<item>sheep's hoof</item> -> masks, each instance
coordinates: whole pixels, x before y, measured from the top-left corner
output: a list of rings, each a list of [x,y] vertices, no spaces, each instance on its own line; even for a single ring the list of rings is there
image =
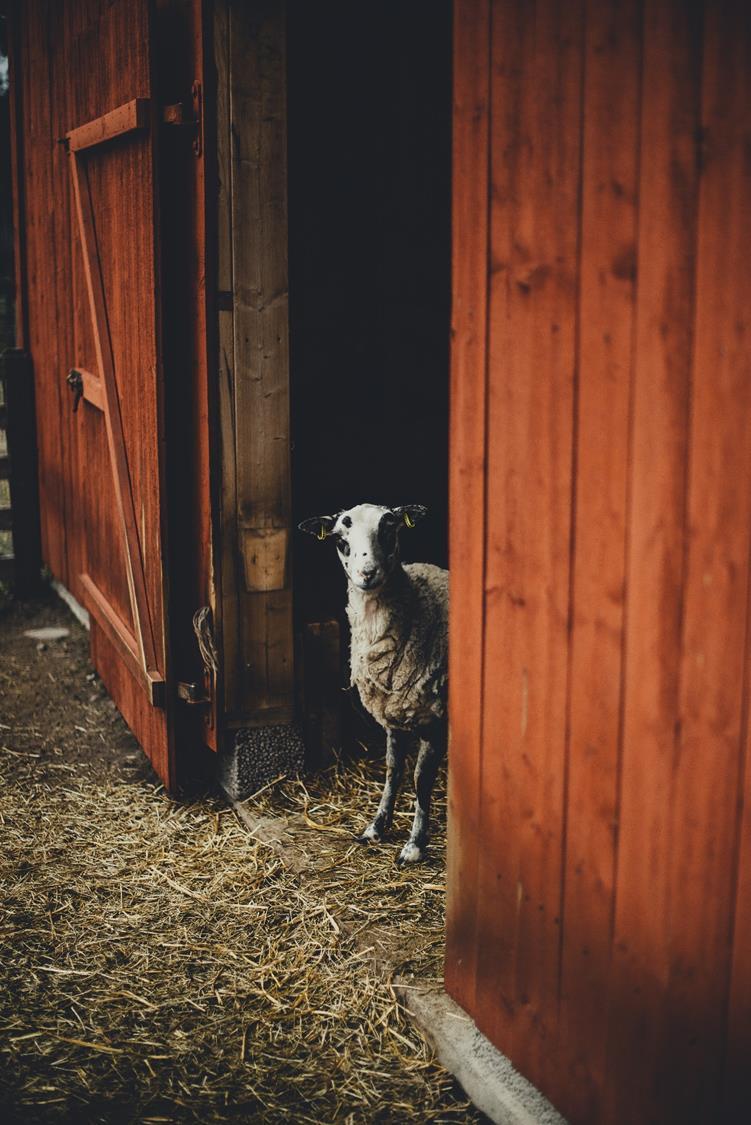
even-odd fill
[[[356,837],[358,842],[364,844],[379,843],[383,842],[384,837],[383,830],[374,822],[369,825],[360,836]]]
[[[424,859],[425,853],[425,849],[421,847],[412,841],[408,841],[404,846],[397,860],[399,866],[406,864],[412,864],[420,862]]]

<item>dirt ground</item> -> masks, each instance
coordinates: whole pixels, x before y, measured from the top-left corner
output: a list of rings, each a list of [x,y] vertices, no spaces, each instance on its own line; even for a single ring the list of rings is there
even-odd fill
[[[440,978],[443,935],[444,841],[440,826],[427,864],[405,871],[393,864],[409,822],[409,803],[403,799],[393,845],[365,850],[351,836],[377,801],[383,763],[367,758],[337,766],[316,778],[280,781],[246,804],[246,822],[215,792],[177,802],[166,795],[89,665],[87,635],[52,594],[48,600],[0,608],[0,1087],[2,1121],[49,1122],[305,1121],[310,1122],[473,1122],[483,1120],[405,1017],[383,969],[423,980]],[[26,629],[59,624],[70,630],[68,638],[44,645],[22,635]],[[254,836],[247,826],[248,816],[267,825]],[[445,793],[436,819],[445,818]]]

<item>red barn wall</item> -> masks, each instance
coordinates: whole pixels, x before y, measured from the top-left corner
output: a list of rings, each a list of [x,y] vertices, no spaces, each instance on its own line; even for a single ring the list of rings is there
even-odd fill
[[[751,819],[749,806],[748,689],[749,552],[751,548],[751,160],[751,26],[742,1],[456,0],[454,38],[454,277],[451,450],[451,754],[447,987],[495,1044],[575,1122],[707,1122],[747,1106],[741,1083],[751,1047]]]

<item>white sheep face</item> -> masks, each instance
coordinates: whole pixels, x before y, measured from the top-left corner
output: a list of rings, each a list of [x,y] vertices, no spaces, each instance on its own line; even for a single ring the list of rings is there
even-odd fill
[[[426,509],[418,504],[391,508],[376,504],[362,503],[332,516],[314,517],[300,524],[301,529],[315,535],[320,539],[331,538],[335,544],[338,556],[350,584],[362,592],[372,592],[381,588],[399,563],[399,531],[403,526],[413,527],[426,513]]]
[[[350,583],[360,590],[371,591],[380,588],[394,568],[398,560],[398,540],[399,518],[391,509],[371,504],[361,504],[338,514],[331,534],[334,539],[339,559]]]

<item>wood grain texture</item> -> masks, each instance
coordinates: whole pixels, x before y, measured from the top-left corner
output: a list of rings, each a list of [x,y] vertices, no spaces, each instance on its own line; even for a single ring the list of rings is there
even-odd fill
[[[81,582],[84,593],[84,605],[108,640],[117,651],[127,670],[134,678],[143,685],[152,706],[163,706],[165,701],[165,683],[160,673],[144,668],[141,657],[141,651],[137,638],[117,614],[109,601],[88,574],[82,574]]]
[[[560,993],[560,1050],[567,1055],[572,1078],[568,1108],[573,1120],[596,1120],[606,1079],[609,973],[617,838],[619,745],[624,616],[628,445],[636,276],[637,192],[641,36],[640,3],[591,3],[587,4],[581,208],[581,248],[578,284],[578,372],[576,476],[574,502],[575,536],[570,653],[569,744],[566,851]]]
[[[131,131],[147,127],[149,123],[150,108],[148,99],[136,98],[68,132],[67,137],[69,151],[76,152],[104,143]]]
[[[215,411],[215,241],[216,236],[214,166],[216,125],[213,119],[214,96],[211,24],[205,0],[157,0],[155,20],[155,66],[159,105],[181,103],[190,108],[195,82],[201,87],[204,108],[201,155],[194,153],[194,129],[161,128],[158,148],[160,276],[164,298],[162,306],[163,407],[167,449],[166,503],[161,514],[166,517],[168,551],[175,550],[179,564],[167,567],[172,673],[176,681],[201,681],[205,672],[191,621],[197,609],[209,606],[213,631],[220,637],[222,624],[215,593],[215,530],[212,520],[213,495],[217,485],[214,464],[217,441]],[[177,707],[176,736],[180,757],[178,765],[188,776],[194,756],[204,744],[216,750],[218,729],[217,698],[210,708]]]
[[[626,656],[616,899],[614,921],[608,1064],[611,1076],[603,1117],[615,1121],[635,1115],[644,1120],[659,1120],[658,1073],[642,1064],[644,1057],[657,1058],[661,1011],[670,976],[670,853],[681,844],[668,828],[679,748],[681,628],[685,574],[688,432],[691,385],[698,182],[695,143],[699,121],[700,31],[695,13],[681,3],[651,2],[645,6],[643,40],[643,96],[640,150],[638,281],[627,571]]]
[[[271,0],[256,0],[250,5],[230,5],[230,127],[233,140],[231,167],[233,327],[234,335],[234,421],[237,545],[241,560],[246,544],[252,549],[255,533],[289,532],[290,516],[289,327],[288,322],[285,35],[285,5]],[[291,719],[294,708],[292,596],[289,562],[285,558],[276,569],[278,588],[266,591],[249,590],[244,577],[255,572],[250,564],[223,578],[238,583],[241,665],[240,691],[232,706],[250,714],[266,711],[285,712]]]
[[[105,411],[105,400],[103,387],[101,379],[91,372],[84,369],[80,371],[82,380],[82,388],[83,400],[95,408],[101,411]]]
[[[66,147],[61,141],[69,125],[67,92],[68,78],[64,54],[53,48],[65,40],[68,17],[67,9],[61,4],[50,5],[47,16],[49,41],[51,49],[49,72],[52,95],[52,129],[56,142],[51,153],[54,196],[53,212],[56,231],[55,251],[50,278],[54,278],[58,319],[58,336],[59,358],[63,365],[63,371],[56,372],[57,379],[65,374],[65,367],[70,366],[71,350],[75,348],[75,325],[70,318],[72,254],[76,225]],[[79,576],[85,569],[85,542],[80,482],[85,478],[86,464],[81,475],[81,455],[80,428],[71,424],[69,397],[61,394],[63,414],[61,421],[64,483],[65,491],[65,540],[68,586],[75,597],[82,597]]]
[[[37,0],[16,7],[22,82],[19,87],[24,151],[22,186],[28,212],[24,228],[29,244],[25,271],[29,300],[29,344],[36,364],[45,561],[81,601],[86,597],[81,575],[90,575],[125,628],[133,629],[126,560],[102,412],[85,405],[74,417],[65,377],[70,367],[96,371],[96,346],[86,294],[84,258],[71,198],[70,173],[63,138],[73,132],[73,142],[107,139],[80,151],[86,165],[122,424],[123,449],[134,500],[132,526],[143,560],[145,599],[151,613],[155,672],[167,676],[166,614],[174,596],[179,675],[192,680],[201,661],[190,624],[196,607],[211,603],[211,529],[210,507],[207,291],[213,280],[206,266],[207,237],[203,163],[193,156],[188,135],[185,158],[165,159],[169,199],[170,269],[166,275],[159,260],[158,147],[154,127],[159,93],[154,83],[154,52],[161,52],[163,92],[173,101],[190,97],[191,82],[203,76],[204,18],[202,1],[70,0],[54,4]],[[149,708],[131,703],[142,682],[129,683],[130,671],[100,625],[91,644],[101,673],[136,724],[134,730],[169,786],[175,783],[173,730],[149,717]],[[162,361],[162,306],[180,326],[169,341],[170,397],[168,417]],[[164,564],[168,522],[171,526],[181,564],[170,592]],[[165,446],[174,454],[169,503],[165,475]],[[183,723],[178,734],[183,753],[196,734]],[[166,74],[181,70],[178,94],[167,90]],[[156,8],[160,25],[172,31],[155,44]],[[187,472],[180,464],[188,448],[191,452]],[[86,387],[96,400],[96,383]]]
[[[115,496],[125,540],[125,554],[132,618],[142,666],[147,677],[157,671],[157,656],[154,637],[153,613],[149,605],[144,564],[144,553],[139,532],[132,481],[124,435],[123,424],[110,331],[111,318],[108,312],[86,167],[80,165],[76,150],[71,148],[70,165],[83,254],[84,272],[88,290],[98,369],[104,403],[104,415]]]
[[[144,0],[117,0],[116,4],[38,2],[20,7],[18,29],[23,61],[22,114],[24,148],[23,188],[26,216],[26,286],[29,298],[29,340],[35,365],[45,561],[81,601],[86,597],[81,576],[90,573],[121,621],[132,627],[121,522],[118,517],[103,413],[84,407],[74,416],[65,378],[70,367],[96,370],[96,348],[83,279],[85,267],[71,195],[69,159],[60,140],[78,126],[107,115],[135,98],[151,98],[151,46],[150,5]],[[85,154],[96,243],[117,380],[115,396],[123,421],[123,446],[135,502],[132,521],[144,558],[146,599],[154,614],[151,671],[164,678],[165,656],[162,544],[159,328],[156,294],[157,257],[153,134],[144,130],[110,138],[107,145],[87,148]],[[134,718],[134,730],[168,785],[175,782],[165,723],[147,718],[152,709],[142,682],[122,666],[122,656],[94,623],[91,646],[104,680],[125,693],[115,701]],[[143,695],[144,707],[129,704],[133,692]],[[117,66],[99,66],[101,59],[117,59]]]
[[[66,516],[65,435],[70,405],[64,384],[67,330],[65,319],[58,311],[56,272],[64,262],[64,217],[52,204],[58,197],[54,184],[55,162],[59,158],[54,129],[56,91],[51,88],[48,62],[52,41],[50,37],[59,17],[44,0],[35,0],[15,8],[23,137],[23,183],[26,285],[28,312],[27,348],[33,360],[38,433],[40,510],[43,560],[62,582],[70,583],[66,543]]]
[[[219,296],[217,313],[218,327],[218,420],[221,454],[221,473],[219,506],[220,548],[218,573],[223,675],[223,708],[231,711],[241,697],[242,677],[240,646],[240,600],[238,562],[239,558],[237,516],[237,479],[235,434],[235,386],[233,272],[232,251],[232,148],[230,106],[230,20],[228,0],[217,0],[214,7],[213,47],[216,72],[217,261],[216,285]]]
[[[671,810],[671,837],[680,843],[670,854],[671,916],[670,976],[658,1051],[673,1061],[661,1092],[672,1113],[684,1121],[711,1119],[723,1066],[722,1044],[727,1034],[729,1082],[735,1090],[724,1119],[741,1116],[751,1048],[751,977],[731,976],[727,945],[733,940],[736,967],[747,953],[751,931],[742,924],[747,902],[736,888],[744,800],[748,699],[747,616],[751,543],[751,442],[750,260],[747,251],[751,236],[751,27],[747,5],[726,0],[706,6],[703,30],[701,178],[699,200],[690,443],[687,549],[681,663],[681,722]]]
[[[462,857],[480,852],[479,878],[469,893],[450,867],[447,981],[480,1026],[572,1121],[596,1123],[739,1120],[748,1109],[747,1074],[751,1035],[751,836],[749,808],[749,560],[751,556],[751,373],[748,348],[751,98],[751,35],[745,6],[732,0],[687,5],[671,0],[585,5],[580,40],[575,10],[562,3],[524,5],[500,0],[492,8],[493,64],[489,107],[491,149],[487,453],[487,519],[483,686],[480,701],[461,667],[452,684],[452,723],[466,724],[474,762],[454,758],[452,845]],[[484,302],[466,257],[482,230],[480,202],[470,218],[456,202],[483,189],[470,139],[479,121],[465,116],[455,104],[454,300]],[[455,81],[459,89],[477,60],[469,46],[478,8],[455,4]],[[470,605],[473,582],[452,567],[452,599]],[[468,436],[477,420],[464,409],[453,414],[453,430]],[[480,768],[479,825],[461,806],[472,807],[476,767]],[[456,933],[462,934],[462,963],[455,958]],[[475,629],[474,660],[483,631]]]
[[[454,112],[453,262],[454,292],[452,308],[450,461],[450,566],[461,581],[452,583],[450,610],[450,749],[445,980],[447,991],[465,1007],[473,1011],[476,1003],[477,901],[477,875],[481,843],[479,836],[481,745],[483,596],[485,559],[485,500],[487,353],[487,309],[486,274],[488,255],[488,172],[490,4],[467,0],[456,6],[454,49]]]
[[[749,668],[751,664],[751,652],[747,646],[744,682],[744,719],[741,766],[738,779],[737,854],[734,907],[731,922],[732,947],[726,1004],[727,1024],[724,1035],[725,1050],[723,1059],[722,1106],[727,1120],[742,1120],[748,1104],[748,1060],[751,1055],[751,739],[749,735]],[[751,619],[747,628],[751,637]]]
[[[123,457],[133,499],[133,524],[143,565],[143,605],[148,607],[154,659],[148,670],[166,679],[165,580],[163,565],[163,425],[161,401],[160,320],[157,293],[156,133],[151,129],[132,132],[85,151],[79,159],[85,161],[101,279],[111,346],[114,390],[121,417]],[[150,5],[142,0],[120,0],[100,13],[75,4],[66,9],[67,71],[63,74],[68,132],[136,98],[152,100],[152,33]],[[122,523],[118,518],[115,493],[105,416],[85,408],[75,419],[83,441],[79,490],[85,498],[87,572],[110,601],[116,614],[135,630]],[[150,718],[151,704],[141,679],[132,676],[119,653],[97,623],[91,646],[104,682],[109,685],[119,706],[153,763],[167,784],[174,785],[175,771],[170,733],[163,721]],[[76,366],[97,370],[96,335],[78,320]],[[118,67],[105,70],[89,65],[93,54],[119,59]],[[74,311],[76,318],[92,319],[78,293]],[[132,702],[140,693],[144,706]],[[78,259],[85,272],[84,253]]]
[[[491,240],[489,267],[489,370],[483,734],[480,874],[477,899],[486,906],[478,930],[477,1021],[494,1039],[504,1039],[522,1073],[543,1075],[556,1037],[563,849],[571,514],[582,57],[582,7],[554,2],[535,5],[502,3],[492,9]]]
[[[117,703],[118,710],[148,755],[154,770],[169,792],[173,791],[177,783],[176,757],[172,748],[172,733],[168,720],[169,708],[153,707],[140,681],[132,675],[123,661],[120,653],[94,618],[91,624],[91,650],[92,660],[108,692]]]

